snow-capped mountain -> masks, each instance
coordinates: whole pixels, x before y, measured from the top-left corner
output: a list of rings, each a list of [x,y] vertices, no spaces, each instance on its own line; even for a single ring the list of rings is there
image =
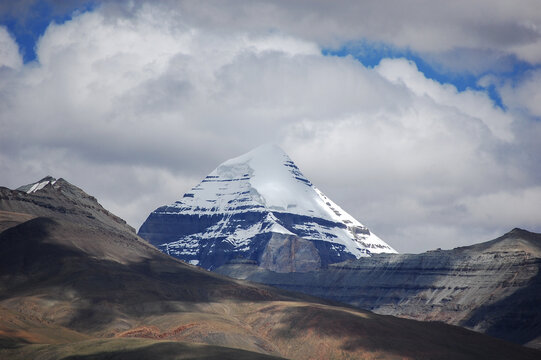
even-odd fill
[[[46,177],[42,179],[37,182],[22,186],[16,189],[19,191],[22,191],[31,194],[42,189],[47,185],[54,185],[57,181],[54,177],[50,176],[46,176]]]
[[[161,207],[152,212],[140,229],[138,234],[168,254],[208,269],[212,269],[234,259],[242,259],[254,261],[264,267],[277,271],[306,271],[352,258],[358,258],[375,253],[397,253],[392,248],[328,198],[311,183],[285,153],[276,145],[264,145],[236,158],[228,160],[220,165],[180,200],[168,206]]]

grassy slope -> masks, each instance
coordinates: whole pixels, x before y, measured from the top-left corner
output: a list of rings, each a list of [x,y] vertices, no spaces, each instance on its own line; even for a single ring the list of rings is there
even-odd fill
[[[17,348],[5,349],[0,349],[0,358],[14,360],[38,359],[43,360],[93,360],[97,359],[120,360],[153,360],[157,359],[166,360],[212,359],[219,360],[252,360],[269,360],[282,358],[237,349],[201,344],[193,344],[169,341],[160,341],[145,339],[94,339],[80,342],[52,345],[28,345]]]

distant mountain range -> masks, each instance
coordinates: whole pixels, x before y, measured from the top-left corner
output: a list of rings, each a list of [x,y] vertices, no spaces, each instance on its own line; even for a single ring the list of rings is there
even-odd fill
[[[190,263],[211,270],[235,259],[251,260],[263,268],[279,272],[304,271],[315,270],[330,264],[380,253],[397,253],[391,247],[327,197],[310,182],[288,156],[277,145],[264,145],[236,158],[228,160],[221,164],[180,200],[168,206],[162,206],[151,213],[140,229],[138,234],[166,253]]]
[[[266,145],[221,164],[180,200],[171,205],[161,207],[152,212],[139,231],[139,235],[167,254],[222,274],[342,302],[379,313],[424,320],[436,320],[462,326],[518,343],[541,348],[541,313],[535,304],[541,303],[541,246],[540,235],[517,229],[492,242],[448,251],[433,251],[422,254],[397,254],[395,250],[319,191],[278,146]]]
[[[499,238],[480,244],[448,250],[431,251],[420,254],[382,254],[332,265],[327,268],[312,272],[281,274],[247,263],[239,261],[221,266],[215,271],[229,276],[249,280],[345,303],[380,313],[421,320],[435,320],[465,327],[504,339],[537,348],[541,348],[541,249],[541,235],[517,228]]]
[[[423,322],[380,315],[312,297],[239,280],[234,280],[179,261],[159,251],[138,236],[124,221],[107,211],[91,196],[65,180],[48,178],[18,190],[0,189],[0,359],[264,359],[279,358],[302,359],[399,359],[540,359],[541,352],[464,329],[437,322]]]

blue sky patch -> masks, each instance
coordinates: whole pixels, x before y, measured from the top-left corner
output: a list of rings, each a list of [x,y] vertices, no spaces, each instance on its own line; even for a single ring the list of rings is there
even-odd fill
[[[418,54],[408,49],[404,49],[381,43],[362,42],[353,42],[337,49],[323,49],[323,55],[344,57],[350,55],[367,67],[371,68],[377,66],[383,58],[404,58],[413,61],[419,70],[428,78],[436,81],[442,84],[446,83],[454,85],[458,91],[464,91],[468,89],[486,92],[496,106],[505,109],[502,99],[495,86],[491,85],[484,87],[479,85],[479,80],[487,75],[495,75],[500,80],[506,81],[510,80],[513,84],[530,71],[539,68],[539,66],[534,66],[514,58],[511,68],[505,71],[495,71],[491,69],[479,74],[465,71],[461,72],[454,72],[444,68],[438,64],[426,60]]]
[[[376,66],[383,58],[404,58],[414,62],[419,70],[427,77],[440,83],[453,84],[459,92],[468,89],[486,92],[496,106],[505,109],[505,107],[495,85],[479,86],[479,80],[486,75],[493,75],[500,81],[509,81],[512,85],[527,76],[529,71],[540,68],[514,58],[507,58],[510,65],[503,70],[489,68],[481,73],[465,71],[452,71],[437,63],[437,60],[429,60],[425,56],[406,48],[401,48],[383,43],[362,40],[349,42],[337,49],[323,49],[323,55],[344,57],[350,55],[369,68]],[[35,45],[51,22],[61,24],[72,19],[73,15],[95,10],[100,0],[93,0],[71,3],[67,2],[60,6],[55,2],[50,0],[38,0],[26,9],[22,10],[14,6],[12,10],[0,15],[0,25],[4,25],[17,41],[24,64],[36,60]]]
[[[38,0],[26,9],[22,10],[17,9],[5,14],[0,14],[0,25],[4,25],[16,40],[24,63],[32,62],[36,59],[35,45],[51,22],[61,24],[72,19],[74,13],[82,13],[93,10],[96,6],[96,1],[89,1],[79,4],[70,6],[68,5],[62,8],[53,6],[55,4],[48,1]]]

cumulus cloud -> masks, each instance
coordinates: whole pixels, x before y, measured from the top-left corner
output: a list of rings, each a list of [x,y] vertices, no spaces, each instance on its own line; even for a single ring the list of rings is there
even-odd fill
[[[190,14],[189,22],[217,28],[227,31],[240,28],[249,31],[278,28],[326,46],[342,46],[345,42],[368,39],[414,50],[423,53],[436,54],[458,49],[476,51],[480,50],[510,54],[531,63],[541,63],[541,4],[536,0],[525,0],[510,2],[504,0],[458,1],[453,2],[418,0],[405,2],[400,0],[368,1],[341,0],[330,3],[324,0],[290,2],[286,1],[250,1],[238,0],[229,2],[225,8],[220,1],[206,1],[204,5],[188,1],[180,3],[181,11]],[[467,60],[480,68],[487,59],[471,57]]]
[[[502,223],[522,223],[529,227],[537,227],[539,223],[539,213],[537,204],[541,204],[541,186],[535,186],[507,191],[501,191],[482,195],[478,197],[465,196],[461,201],[466,208],[468,212],[475,216],[468,221],[478,224],[482,223],[487,227]]]
[[[496,79],[492,79],[492,81],[499,85],[499,89],[507,105],[514,108],[517,111],[527,112],[527,114],[541,119],[541,87],[538,85],[541,84],[541,69],[536,69],[527,72],[519,81],[514,82],[508,81],[498,84]]]
[[[18,51],[18,47],[14,40],[7,31],[5,27],[0,26],[0,67],[8,67],[14,69],[19,69],[22,65],[22,59]]]
[[[413,11],[396,3],[384,18],[379,3],[353,4],[350,15],[343,8],[326,6],[327,2],[316,2],[309,9],[299,2],[231,2],[225,9],[216,2],[109,3],[92,12],[77,15],[63,24],[51,24],[36,46],[37,62],[23,66],[15,61],[9,72],[0,73],[0,158],[2,184],[14,187],[49,174],[64,177],[98,197],[104,205],[137,228],[153,208],[175,201],[221,162],[268,141],[281,144],[315,185],[400,251],[420,251],[438,247],[450,247],[486,240],[518,225],[539,231],[540,215],[533,210],[538,202],[539,165],[531,160],[532,150],[540,150],[536,135],[541,133],[529,114],[539,110],[519,93],[532,86],[526,79],[520,87],[510,87],[504,100],[517,105],[505,110],[495,106],[484,91],[458,91],[454,86],[429,80],[413,63],[403,59],[386,59],[374,68],[367,68],[352,57],[322,56],[321,48],[357,37],[396,38],[396,42],[424,50],[448,49],[466,41],[473,47],[488,35],[488,30],[464,41],[462,28],[453,29],[446,38],[440,31],[423,36],[411,21],[424,19],[432,8],[435,12],[426,24],[441,21],[443,32],[457,24],[445,19],[428,2],[425,15],[397,16]],[[534,16],[517,8],[504,18],[488,10],[495,27]],[[536,36],[519,33],[514,41],[492,39],[489,45],[507,52],[516,42],[535,43]],[[495,215],[506,201],[524,209],[513,216]],[[452,8],[450,19],[458,17],[459,8]],[[355,23],[352,13],[362,16]],[[463,19],[471,27],[475,20]],[[525,116],[520,107],[529,109]]]
[[[512,116],[501,111],[501,109],[496,108],[493,102],[482,92],[468,90],[458,93],[457,89],[452,85],[443,85],[433,80],[428,79],[421,73],[417,69],[413,62],[404,60],[395,60],[383,59],[377,69],[378,73],[387,79],[397,84],[404,85],[418,96],[429,98],[439,104],[446,107],[452,108],[466,116],[471,117],[480,121],[491,131],[493,135],[503,140],[512,140],[513,136],[511,132],[510,126],[512,122]]]
[[[501,215],[496,223],[486,223],[483,213],[487,207],[467,206],[497,194],[512,192],[522,188],[521,179],[529,177],[520,157],[522,150],[517,149],[514,156],[503,157],[499,154],[520,145],[514,143],[513,136],[507,139],[508,127],[502,139],[499,131],[492,131],[490,124],[495,118],[504,119],[506,124],[512,121],[511,117],[499,108],[486,106],[489,100],[486,94],[470,91],[459,93],[451,86],[438,84],[426,78],[408,60],[385,60],[375,70],[394,92],[388,101],[395,106],[386,106],[373,113],[368,112],[361,106],[355,112],[326,123],[305,121],[292,127],[286,142],[300,162],[308,165],[306,172],[328,195],[344,204],[356,217],[378,229],[389,239],[395,239],[394,246],[403,251],[417,251],[430,246],[446,247],[471,243],[483,231],[486,237],[496,227],[501,231],[517,223],[517,216],[504,221]],[[524,196],[520,198],[534,207],[535,201]],[[532,227],[531,217],[539,219],[539,214],[534,212],[526,223]],[[441,228],[441,236],[434,236],[437,228]],[[457,229],[468,229],[457,236]],[[389,90],[382,89],[383,95]]]

